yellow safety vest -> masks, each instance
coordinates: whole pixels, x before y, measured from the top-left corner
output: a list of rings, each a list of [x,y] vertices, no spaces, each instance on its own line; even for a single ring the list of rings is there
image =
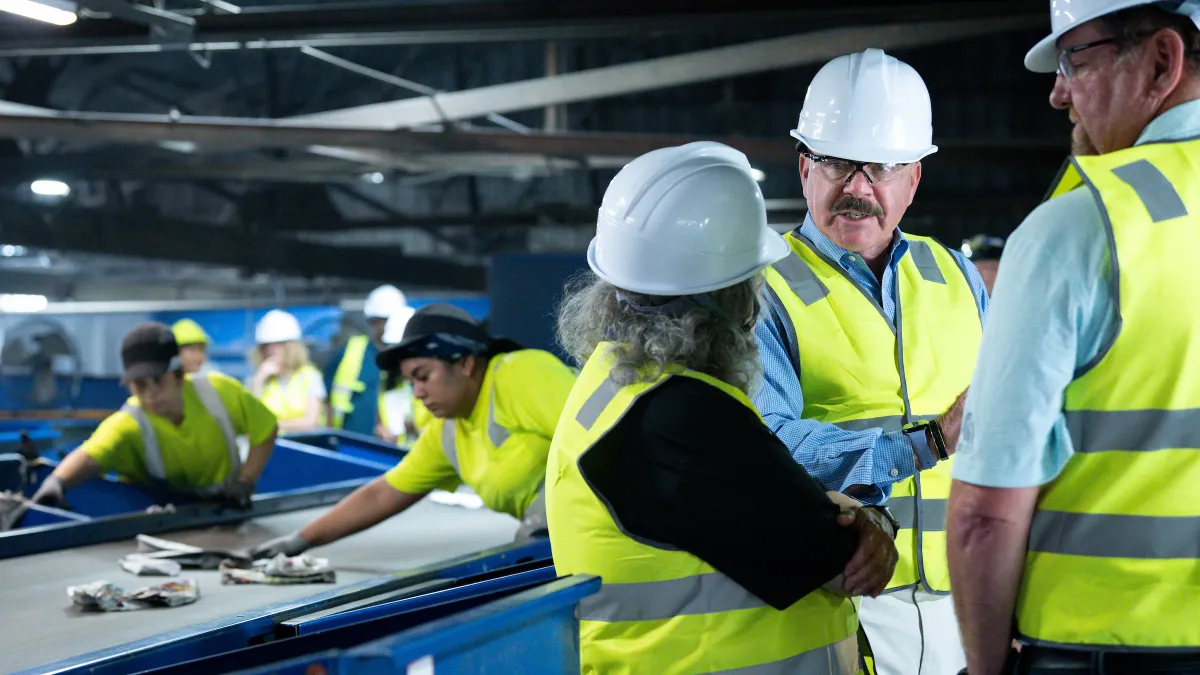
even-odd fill
[[[342,428],[345,416],[354,410],[353,396],[366,390],[366,384],[360,379],[365,357],[370,341],[368,336],[360,335],[352,337],[348,340],[332,381],[332,389],[329,393],[329,402],[333,412],[333,419],[331,423],[334,428]]]
[[[1032,643],[1090,648],[1109,647],[1125,650],[1200,649],[1200,460],[1200,305],[1193,296],[1200,287],[1200,269],[1191,256],[1200,246],[1200,140],[1141,145],[1106,155],[1072,158],[1072,168],[1051,194],[1059,194],[1086,182],[1104,215],[1111,254],[1113,296],[1119,302],[1118,336],[1098,358],[1079,371],[1064,393],[1064,413],[1075,452],[1059,476],[1041,490],[1032,522],[1017,612],[1018,632]]]
[[[313,365],[305,365],[288,377],[287,387],[282,387],[277,377],[270,378],[263,387],[261,398],[262,402],[276,415],[279,420],[289,420],[301,418],[307,413],[308,398],[312,387],[313,378],[321,379],[322,375]]]
[[[885,432],[898,431],[908,424],[929,420],[945,412],[970,382],[982,332],[979,309],[965,274],[945,247],[931,238],[908,235],[909,249],[898,265],[896,327],[874,300],[856,284],[838,264],[817,252],[815,245],[802,236],[787,235],[793,253],[765,272],[772,304],[782,308],[789,353],[804,396],[803,417],[853,430],[883,428]],[[894,484],[887,504],[901,525],[895,541],[900,556],[889,591],[921,585],[927,592],[948,593],[950,588],[945,535],[946,505],[949,494],[951,461],[946,461]]]
[[[676,367],[657,381],[619,387],[608,377],[612,362],[607,344],[600,345],[584,367],[570,395],[552,441],[547,470],[547,512],[555,564],[559,574],[594,574],[604,579],[600,593],[582,601],[578,610],[583,674],[645,673],[684,675],[752,669],[756,673],[852,673],[858,669],[857,616],[852,602],[820,589],[782,611],[773,608],[693,554],[626,535],[599,496],[590,489],[579,468],[580,459],[619,422],[637,399],[674,375],[695,378],[720,389],[750,409],[754,407],[744,393],[707,375]]]

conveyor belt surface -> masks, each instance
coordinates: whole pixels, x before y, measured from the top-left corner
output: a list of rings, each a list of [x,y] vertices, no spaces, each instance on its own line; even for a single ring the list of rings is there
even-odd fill
[[[105,578],[129,589],[156,582],[162,577],[136,577],[121,570],[116,560],[136,547],[133,541],[110,543],[0,561],[0,612],[4,617],[0,638],[0,672],[7,673],[174,630],[255,608],[299,598],[329,589],[331,585],[265,586],[220,586],[218,572],[186,572],[199,580],[201,599],[191,606],[116,613],[82,614],[71,607],[65,591],[67,586]],[[439,505],[425,500],[406,513],[364,533],[313,551],[316,556],[329,557],[338,570],[338,584],[347,584],[511,542],[518,525],[514,518],[484,510],[471,510]],[[310,510],[269,517],[232,527],[171,533],[167,538],[199,546],[225,549],[242,547],[296,530],[322,511]]]

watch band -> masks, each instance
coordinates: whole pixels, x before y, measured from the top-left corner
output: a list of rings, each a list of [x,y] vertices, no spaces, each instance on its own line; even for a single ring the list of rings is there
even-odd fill
[[[931,450],[938,461],[948,460],[950,455],[945,441],[945,437],[939,423],[935,420],[931,420],[927,423],[927,432],[932,440]]]
[[[930,446],[925,432],[926,424],[920,424],[906,429],[905,428],[904,432],[908,438],[918,465],[918,470],[926,470],[932,468],[937,465],[937,460]]]

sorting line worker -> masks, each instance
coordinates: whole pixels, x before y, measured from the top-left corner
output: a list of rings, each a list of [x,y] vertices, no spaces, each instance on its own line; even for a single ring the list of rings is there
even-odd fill
[[[547,469],[547,513],[555,564],[560,574],[595,574],[604,580],[599,592],[579,603],[580,641],[583,673],[853,673],[859,670],[856,614],[848,595],[882,592],[895,567],[894,527],[881,510],[864,508],[842,495],[828,495],[766,427],[747,396],[760,368],[753,334],[761,269],[789,253],[783,239],[767,227],[763,198],[744,154],[718,143],[700,142],[649,152],[623,167],[605,191],[587,261],[596,276],[573,289],[564,302],[558,320],[559,340],[583,367],[556,430]],[[831,497],[851,506],[844,515]]]
[[[191,319],[186,318],[178,321],[172,325],[172,330],[179,348],[181,365],[185,374],[207,374],[215,371],[208,359],[208,348],[211,343],[211,338],[197,322]]]
[[[384,285],[373,290],[366,299],[362,310],[368,326],[368,334],[352,336],[325,364],[324,381],[329,394],[327,414],[330,427],[370,435],[377,432],[378,404],[381,393],[380,381],[381,375],[376,366],[377,353],[385,346],[384,333],[389,320],[396,316],[401,329],[413,313],[403,292],[391,285]]]
[[[67,455],[31,499],[39,504],[62,505],[66,491],[104,472],[114,472],[128,482],[153,484],[245,507],[272,452],[277,431],[275,415],[235,380],[220,373],[201,375],[183,373],[177,342],[167,325],[145,322],[128,332],[120,344],[124,383],[133,395],[120,410],[104,420],[87,441]],[[236,441],[238,435],[248,435],[250,448],[243,463]]]
[[[314,546],[327,544],[375,525],[411,507],[435,488],[453,492],[461,482],[471,487],[490,510],[509,514],[521,521],[518,539],[545,533],[543,487],[547,454],[554,429],[575,377],[567,366],[549,352],[522,348],[511,340],[491,336],[466,312],[449,304],[434,304],[418,309],[406,326],[402,342],[379,353],[377,366],[384,371],[397,371],[412,383],[414,393],[434,417],[404,458],[390,471],[348,496],[321,517],[295,533],[270,540],[251,551],[257,557],[269,557],[281,552],[293,556]]]
[[[1091,0],[1051,14],[1052,33],[1027,52],[1024,65],[1033,72],[1057,73],[1049,103],[1074,121],[1071,159],[1051,194],[1009,237],[966,411],[951,497],[949,549],[952,575],[971,675],[1002,673],[1200,673],[1200,497],[1196,489],[1200,448],[1200,306],[1193,298],[1200,274],[1192,253],[1200,248],[1200,8],[1198,4]],[[1023,645],[1013,671],[1004,667],[1014,627]]]
[[[1004,239],[998,237],[980,234],[963,242],[962,250],[979,272],[989,296],[993,290],[1004,245]]]
[[[326,389],[320,372],[311,363],[307,346],[303,343],[301,327],[295,316],[283,310],[275,309],[265,314],[255,327],[256,345],[249,355],[253,371],[249,384],[250,391],[261,399],[277,415],[280,429],[284,431],[305,431],[324,426]]]
[[[800,177],[809,210],[802,226],[785,236],[791,253],[766,271],[768,312],[757,327],[766,384],[754,400],[767,422],[803,466],[827,487],[872,504],[886,501],[902,526],[896,540],[901,560],[884,596],[862,600],[860,616],[880,673],[887,675],[955,674],[965,663],[949,590],[944,527],[951,458],[957,441],[962,405],[973,369],[988,299],[979,271],[961,255],[933,239],[902,232],[898,226],[915,195],[922,173],[921,159],[933,153],[930,94],[914,68],[875,48],[830,60],[812,79],[793,136],[797,141]]]

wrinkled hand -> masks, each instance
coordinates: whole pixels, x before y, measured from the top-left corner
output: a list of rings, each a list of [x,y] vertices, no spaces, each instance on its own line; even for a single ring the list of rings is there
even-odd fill
[[[39,488],[32,497],[31,501],[37,504],[55,507],[60,507],[65,505],[65,487],[61,480],[55,476],[52,475],[47,477]]]
[[[836,520],[839,525],[855,528],[859,536],[859,547],[845,568],[843,585],[852,596],[865,595],[873,598],[882,593],[893,574],[899,556],[889,532],[890,528],[883,516],[868,508],[856,507],[842,510]]]
[[[256,486],[252,483],[240,480],[234,480],[226,484],[222,490],[219,497],[222,504],[232,507],[246,509],[251,506],[251,498],[255,491]]]
[[[289,557],[299,555],[311,548],[311,544],[297,533],[278,537],[270,540],[252,548],[249,553],[250,557],[254,559],[272,558],[281,553]]]

